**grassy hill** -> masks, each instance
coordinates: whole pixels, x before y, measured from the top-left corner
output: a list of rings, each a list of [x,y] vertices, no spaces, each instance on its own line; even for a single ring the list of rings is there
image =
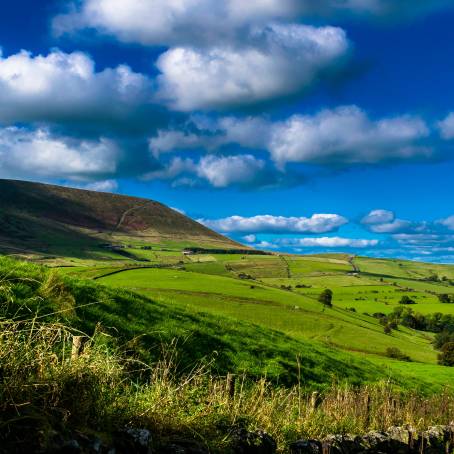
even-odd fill
[[[150,244],[164,244],[168,242],[182,246],[197,246],[231,248],[237,248],[239,245],[164,205],[151,200],[28,182],[9,180],[0,180],[0,250],[6,253],[42,255],[55,255],[65,257],[94,258],[121,258],[128,254],[122,249],[111,249],[107,245],[124,247],[132,242],[137,246],[145,247]],[[104,244],[104,249],[99,247]]]
[[[442,394],[437,391],[452,380],[449,368],[424,364],[425,375],[419,371],[391,370],[320,341],[286,334],[284,327],[271,330],[269,320],[249,321],[223,315],[219,308],[211,314],[176,296],[163,298],[157,290],[152,298],[123,289],[69,276],[42,266],[0,258],[0,452],[54,452],[57,441],[61,453],[70,447],[64,440],[93,441],[104,446],[121,443],[125,426],[147,428],[152,432],[153,452],[175,452],[175,442],[203,447],[214,453],[236,453],[234,432],[240,428],[248,430],[265,429],[278,441],[278,453],[288,452],[289,443],[301,437],[321,437],[331,433],[361,433],[405,422],[421,429],[435,423],[446,424],[454,414],[454,398],[447,387]],[[236,279],[205,275],[212,278],[204,289],[204,296],[209,302],[219,291],[218,284],[224,284],[225,300],[235,304],[245,298],[245,283]],[[287,304],[281,291],[260,285],[257,289],[272,307]],[[180,290],[188,283],[196,285],[191,272],[171,270],[173,274],[180,273],[183,280]],[[158,270],[166,273],[160,280],[163,289],[172,278],[167,270]],[[81,350],[74,354],[74,340],[84,338]],[[134,272],[130,270],[112,275],[125,277]],[[130,283],[138,286],[141,277],[136,275]],[[236,385],[226,375],[232,373],[237,375]],[[156,280],[157,275],[150,275],[148,282]],[[257,315],[264,308],[256,306]]]

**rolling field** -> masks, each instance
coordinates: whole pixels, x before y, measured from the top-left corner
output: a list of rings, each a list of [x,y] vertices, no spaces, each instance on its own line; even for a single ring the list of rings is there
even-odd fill
[[[416,312],[430,314],[438,312],[454,315],[454,305],[440,303],[437,294],[454,292],[454,288],[449,281],[431,282],[424,280],[434,275],[434,268],[410,262],[389,261],[343,256],[246,256],[214,254],[202,255],[181,256],[177,266],[169,269],[148,268],[125,270],[98,279],[99,283],[118,288],[127,288],[165,305],[197,314],[207,314],[239,320],[282,333],[297,341],[311,341],[369,361],[383,369],[390,376],[404,375],[409,380],[427,380],[430,370],[430,383],[441,384],[454,379],[454,369],[437,365],[437,352],[432,345],[433,334],[414,330],[401,326],[390,334],[385,334],[382,325],[371,315],[378,312],[386,314],[401,306],[399,302],[403,295],[408,295],[417,303],[410,307]],[[324,288],[330,288],[334,293],[333,308],[325,308],[316,300]],[[386,352],[389,347],[396,347],[411,358],[410,364],[388,358]],[[451,276],[454,267],[435,266],[440,276]],[[69,272],[79,274],[81,269]]]

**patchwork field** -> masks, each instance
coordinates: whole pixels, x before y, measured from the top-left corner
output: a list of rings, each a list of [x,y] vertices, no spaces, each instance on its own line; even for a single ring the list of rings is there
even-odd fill
[[[440,385],[454,378],[454,369],[437,365],[437,353],[432,344],[434,334],[401,326],[386,335],[377,314],[389,314],[399,307],[402,296],[406,295],[416,303],[410,306],[414,312],[425,314],[441,313],[454,315],[454,304],[441,303],[438,294],[454,294],[454,286],[450,280],[454,273],[454,267],[392,260],[378,260],[344,255],[298,256],[272,255],[262,256],[230,254],[206,254],[184,255],[177,249],[160,252],[159,246],[151,246],[150,257],[154,254],[155,260],[146,265],[118,264],[109,266],[64,268],[65,273],[93,278],[106,286],[129,289],[168,306],[194,313],[226,317],[230,320],[239,320],[282,333],[298,341],[314,342],[368,361],[380,367],[389,377],[403,375],[410,381],[421,380]],[[325,308],[318,300],[320,293],[328,287],[333,293],[333,308]],[[391,348],[397,348],[410,359],[409,363],[390,358],[387,350]]]

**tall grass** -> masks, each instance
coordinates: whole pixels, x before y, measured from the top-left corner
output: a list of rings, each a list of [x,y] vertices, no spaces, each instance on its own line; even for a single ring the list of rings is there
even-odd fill
[[[163,349],[162,360],[150,366],[124,358],[100,330],[87,339],[80,354],[73,352],[74,337],[82,334],[60,324],[44,323],[32,319],[24,322],[6,320],[0,321],[0,434],[14,434],[21,430],[23,422],[33,420],[36,431],[46,432],[63,425],[68,428],[106,433],[127,425],[149,428],[153,432],[156,445],[176,436],[195,439],[211,448],[213,452],[228,452],[231,430],[236,427],[267,430],[277,441],[280,451],[284,452],[288,443],[302,437],[322,437],[331,433],[363,433],[373,429],[384,429],[393,425],[411,424],[416,428],[423,428],[437,423],[445,424],[454,419],[454,395],[448,392],[427,397],[414,393],[398,391],[389,383],[357,387],[333,384],[332,388],[321,393],[310,392],[299,386],[288,388],[275,386],[264,379],[251,382],[243,376],[218,377],[211,375],[205,365],[199,365],[183,376],[177,372],[178,355],[175,345]],[[140,383],[135,377],[137,370],[141,371]]]

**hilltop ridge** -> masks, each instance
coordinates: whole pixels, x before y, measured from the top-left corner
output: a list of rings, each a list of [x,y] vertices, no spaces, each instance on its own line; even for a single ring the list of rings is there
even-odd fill
[[[237,248],[242,246],[159,202],[147,199],[24,181],[1,179],[0,184],[0,250],[11,252],[83,255],[99,248],[100,243],[116,243],[130,239],[153,243],[169,241],[177,241],[191,246],[233,248]]]

